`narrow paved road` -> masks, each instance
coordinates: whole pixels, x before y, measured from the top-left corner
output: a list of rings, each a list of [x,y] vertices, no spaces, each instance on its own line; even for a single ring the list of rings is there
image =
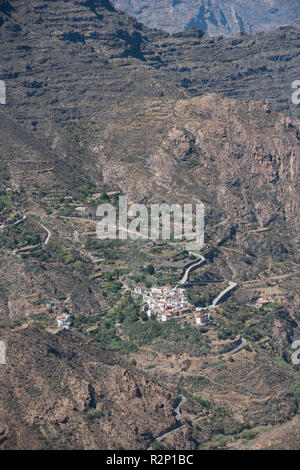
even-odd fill
[[[205,257],[199,254],[192,252],[188,253],[197,257],[198,257],[197,261],[189,266],[185,271],[183,276],[180,280],[178,284],[177,283],[176,287],[177,289],[178,285],[183,285],[187,283],[191,270],[197,266],[199,266],[205,262]],[[206,307],[201,308],[201,311],[204,310],[214,309],[223,297],[232,290],[236,288],[239,285],[235,282],[231,281],[229,281],[229,286],[226,288],[214,299],[212,304]]]
[[[33,250],[40,246],[39,244],[35,245],[32,245],[26,246],[22,248],[18,248],[12,251],[14,252],[11,253],[15,254],[22,253],[24,252]],[[47,232],[47,236],[44,242],[42,242],[42,245],[47,246],[51,237],[51,231],[40,222],[37,221],[38,224]],[[27,219],[27,216],[25,215],[24,214],[23,218],[11,225],[16,225],[23,221]],[[8,226],[7,224],[6,228]]]
[[[210,310],[214,309],[223,297],[232,290],[236,288],[238,284],[234,282],[230,281],[229,284],[230,285],[226,288],[214,299],[212,304],[206,307],[203,307],[198,310],[200,311]]]
[[[222,355],[225,355],[223,356],[231,355],[235,354],[241,350],[247,345],[247,341],[243,338],[240,338],[241,342],[237,347],[230,351]]]
[[[180,395],[180,401],[178,405],[175,409],[174,412],[175,410],[176,415],[175,417],[178,422],[180,422],[181,416],[181,408],[183,404],[186,400],[186,398],[182,395]]]
[[[186,284],[189,278],[189,273],[190,275],[191,270],[197,266],[199,266],[205,262],[205,257],[201,255],[193,253],[189,253],[191,254],[198,257],[198,260],[187,268],[182,278],[179,282],[180,285]]]
[[[5,225],[0,226],[1,229],[6,228],[11,226],[15,226],[19,224],[27,219],[26,215],[25,214],[22,218],[13,223]]]
[[[173,433],[178,429],[179,429],[182,427],[181,418],[181,408],[186,399],[183,395],[180,395],[180,401],[178,405],[174,410],[175,414],[176,413],[175,417],[176,421],[176,424],[173,429],[161,435],[154,440],[159,442],[161,441],[172,434]],[[149,447],[148,450],[150,450],[153,448]]]
[[[214,300],[212,304],[212,307],[215,307],[218,303],[227,293],[236,288],[238,284],[234,282],[230,281],[229,284],[229,286],[220,293]]]
[[[0,226],[1,229],[6,228],[11,226],[15,226],[28,219],[26,215],[23,215],[23,217],[15,222],[11,224],[3,225]],[[42,244],[47,245],[51,237],[51,233],[50,230],[45,227],[42,223],[38,222],[37,222],[47,233],[47,237],[44,243]]]
[[[45,227],[42,223],[39,222],[39,224],[47,233],[47,237],[45,241],[44,240],[43,244],[46,245],[48,244],[51,237],[51,231]]]

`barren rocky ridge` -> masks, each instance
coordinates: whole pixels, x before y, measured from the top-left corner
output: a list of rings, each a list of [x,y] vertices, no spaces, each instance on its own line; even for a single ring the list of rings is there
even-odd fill
[[[113,0],[116,8],[135,16],[142,22],[150,27],[164,30],[173,33],[185,31],[194,28],[201,29],[210,36],[233,36],[241,32],[254,33],[261,31],[267,32],[280,26],[292,24],[300,17],[299,2],[294,0],[284,1],[278,0],[274,1],[266,0],[261,1],[253,0],[213,0],[181,0],[177,1],[167,0]]]
[[[82,321],[101,320],[114,305],[105,291],[105,284],[99,286],[86,245],[74,243],[74,231],[79,227],[60,209],[71,200],[92,210],[90,193],[122,191],[134,202],[204,202],[206,210],[206,266],[193,276],[238,280],[240,288],[230,305],[219,314],[218,320],[236,325],[254,344],[252,351],[243,350],[233,363],[208,358],[211,383],[203,393],[204,398],[217,403],[211,412],[192,401],[192,394],[184,405],[184,427],[175,433],[167,444],[171,448],[197,448],[205,445],[221,432],[238,434],[244,427],[269,426],[275,436],[273,441],[258,437],[257,446],[284,446],[285,436],[297,447],[297,409],[293,396],[297,372],[290,364],[291,343],[299,333],[299,296],[296,280],[299,240],[299,150],[300,128],[297,108],[291,104],[291,85],[300,72],[300,32],[297,26],[283,27],[266,34],[239,34],[233,38],[212,38],[196,30],[171,35],[166,32],[151,29],[126,14],[115,10],[108,0],[26,1],[0,0],[0,77],[7,85],[7,106],[0,108],[1,178],[2,213],[4,222],[17,220],[23,214],[28,215],[24,226],[1,232],[0,296],[1,306],[1,339],[5,338],[10,348],[7,367],[1,368],[0,445],[5,448],[146,448],[158,435],[174,425],[173,409],[179,394],[176,381],[181,374],[186,382],[204,366],[206,357],[183,357],[186,351],[169,352],[159,339],[125,359],[82,335],[88,328]],[[262,285],[284,302],[265,316],[252,310],[250,316],[241,310],[255,299]],[[75,331],[55,334],[45,331],[61,307],[71,311],[76,325]],[[16,255],[14,250],[23,246],[39,244],[40,249]],[[42,246],[46,236],[39,223],[46,225],[51,232],[50,244]],[[95,226],[83,223],[79,231],[91,233]],[[44,306],[48,299],[55,299],[49,313]],[[283,276],[276,286],[272,286],[272,277]],[[117,263],[124,255],[115,248]],[[57,194],[62,201],[52,203]],[[229,391],[224,399],[224,383]],[[284,435],[279,440],[281,425]]]

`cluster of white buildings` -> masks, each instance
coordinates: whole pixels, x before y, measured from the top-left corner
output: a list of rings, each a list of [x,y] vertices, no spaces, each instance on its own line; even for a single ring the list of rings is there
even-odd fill
[[[210,312],[203,313],[197,312],[194,305],[190,304],[186,296],[186,289],[177,287],[173,288],[169,286],[163,287],[153,287],[150,289],[144,289],[139,287],[135,289],[135,294],[142,295],[144,303],[148,306],[147,314],[149,318],[152,316],[156,316],[159,321],[165,322],[174,317],[179,317],[183,315],[190,317],[194,316],[197,324],[202,325],[206,323],[210,320]]]

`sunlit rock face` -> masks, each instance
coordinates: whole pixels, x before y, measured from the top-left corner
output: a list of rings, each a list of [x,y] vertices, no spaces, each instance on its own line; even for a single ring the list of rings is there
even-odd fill
[[[236,35],[241,31],[252,33],[263,31],[269,31],[277,27],[294,23],[300,16],[300,2],[296,0],[264,0],[260,1],[254,0],[113,0],[114,7],[135,16],[146,25],[173,33],[180,32],[193,28],[201,29],[211,36],[223,35],[228,36]]]

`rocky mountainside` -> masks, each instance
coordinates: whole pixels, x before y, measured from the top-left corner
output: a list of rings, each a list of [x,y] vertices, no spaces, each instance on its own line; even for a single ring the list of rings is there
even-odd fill
[[[272,114],[272,107],[293,114],[297,110],[291,105],[290,86],[299,69],[299,30],[292,28],[284,28],[268,35],[242,36],[238,39],[210,40],[196,33],[173,36],[147,29],[135,20],[114,10],[108,1],[82,2],[74,0],[41,4],[38,0],[28,0],[21,4],[12,1],[3,3],[1,29],[2,57],[0,75],[6,81],[8,93],[7,115],[36,134],[36,140],[45,142],[50,151],[43,152],[51,176],[56,172],[63,187],[68,179],[73,191],[79,191],[83,177],[90,178],[98,185],[117,186],[132,196],[152,199],[164,195],[164,187],[181,189],[184,178],[186,197],[202,198],[207,204],[207,214],[221,211],[219,200],[226,208],[225,213],[236,213],[245,224],[251,220],[263,227],[286,221],[296,228],[298,170],[297,162],[298,124]],[[20,188],[21,182],[17,180],[10,162],[10,153],[20,155],[19,151],[4,143],[1,153],[10,170],[13,187]],[[29,186],[36,185],[35,190],[43,191],[47,185],[33,169],[36,163],[30,161],[25,165],[30,171]],[[176,132],[183,143],[179,166],[186,170],[181,176],[170,156],[178,153]],[[180,101],[212,92],[235,99],[231,102],[217,98],[189,101]],[[272,105],[239,104],[239,99],[268,101]],[[228,158],[232,169],[226,182],[227,163],[222,142],[226,142]],[[257,201],[253,200],[253,188],[262,186],[263,193],[256,192]],[[249,165],[253,165],[253,182],[249,188]],[[215,151],[216,134],[220,134],[220,152]],[[195,175],[199,174],[202,185],[196,184]],[[297,231],[291,228],[291,239],[295,239]],[[168,157],[164,157],[164,148],[169,146]],[[27,186],[25,175],[21,186]],[[275,141],[278,130],[282,137]],[[230,122],[236,113],[236,123]],[[242,128],[239,119],[246,124]]]
[[[270,430],[266,431],[252,441],[247,443],[243,443],[239,441],[231,448],[234,449],[238,448],[241,450],[299,450],[300,434],[300,417],[296,416],[293,420],[280,426],[277,426]]]
[[[176,1],[169,0],[113,0],[116,8],[135,16],[142,22],[150,27],[164,30],[170,33],[182,32],[194,28],[201,29],[210,36],[232,36],[244,31],[251,34],[261,31],[270,31],[280,26],[293,24],[296,19],[300,17],[300,5],[298,0],[265,0],[261,1],[255,0],[183,0]]]
[[[254,35],[242,33],[234,38],[211,38],[198,29],[174,34],[153,30],[115,9],[108,0],[23,0],[0,0],[0,79],[6,81],[7,105],[0,108],[0,327],[0,340],[7,340],[8,364],[0,370],[4,399],[0,406],[0,446],[7,448],[146,448],[153,438],[174,424],[172,409],[183,382],[186,396],[184,426],[169,441],[170,448],[199,448],[222,432],[230,436],[255,427],[280,425],[294,418],[300,405],[295,371],[290,362],[291,344],[300,331],[299,290],[297,282],[299,235],[299,151],[300,127],[297,108],[291,103],[291,84],[300,73],[299,28],[292,26]],[[95,210],[98,203],[115,201],[121,191],[135,202],[204,202],[206,213],[205,265],[195,277],[237,281],[240,289],[215,316],[220,330],[205,331],[147,322],[133,298],[123,292],[128,272],[137,280],[145,278],[145,263],[160,264],[177,283],[177,271],[170,268],[179,253],[183,263],[175,265],[181,270],[190,255],[173,245],[163,248],[134,243],[100,242],[95,239]],[[235,341],[237,335],[245,335],[250,346],[233,359],[219,357],[226,341]],[[71,314],[74,332],[56,333],[56,314],[63,312]],[[253,306],[261,291],[276,298],[273,308],[263,311]],[[199,380],[199,371],[208,367],[209,377]],[[160,270],[150,284],[165,280]],[[85,208],[88,216],[80,217],[76,209]]]
[[[123,361],[93,342],[71,333],[54,336],[38,330],[30,329],[1,332],[1,339],[6,341],[8,349],[7,364],[0,369],[0,388],[1,392],[0,415],[0,445],[2,449],[118,449],[122,448],[133,449],[144,448],[153,440],[153,436],[174,425],[173,408],[176,400],[168,391],[134,370]]]

